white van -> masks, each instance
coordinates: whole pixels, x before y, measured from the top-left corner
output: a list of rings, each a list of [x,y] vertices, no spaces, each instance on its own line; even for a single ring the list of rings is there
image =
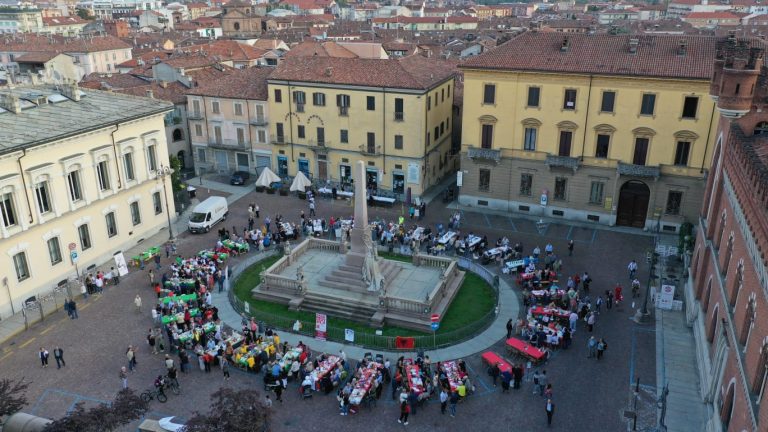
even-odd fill
[[[194,233],[201,232],[208,232],[212,226],[221,221],[225,220],[228,214],[228,205],[225,197],[217,196],[212,196],[200,203],[193,209],[188,225],[190,232]]]

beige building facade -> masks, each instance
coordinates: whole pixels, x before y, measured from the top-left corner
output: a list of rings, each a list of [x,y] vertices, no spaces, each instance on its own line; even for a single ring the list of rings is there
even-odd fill
[[[170,177],[164,177],[165,185],[157,175],[158,170],[168,165],[163,118],[173,106],[163,101],[92,90],[80,90],[74,83],[57,87],[48,86],[22,87],[0,90],[0,135],[4,144],[0,149],[0,265],[1,271],[0,316],[5,317],[19,310],[28,297],[47,294],[56,286],[97,265],[112,261],[113,255],[125,251],[167,227],[167,212],[175,216],[173,201],[166,201],[164,186],[171,190]],[[46,118],[46,127],[40,128],[39,118]],[[96,113],[89,107],[100,106]]]

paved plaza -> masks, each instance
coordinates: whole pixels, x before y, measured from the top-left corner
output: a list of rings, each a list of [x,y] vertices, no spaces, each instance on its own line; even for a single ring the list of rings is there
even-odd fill
[[[522,389],[505,394],[493,385],[477,353],[465,357],[477,392],[459,405],[456,418],[440,415],[439,404],[434,402],[416,412],[407,428],[411,430],[566,431],[615,431],[628,429],[623,414],[628,405],[631,385],[639,378],[643,390],[656,392],[656,335],[653,325],[639,326],[630,320],[634,312],[630,293],[625,290],[625,302],[607,311],[604,306],[592,334],[606,339],[609,348],[601,361],[586,358],[588,333],[585,324],[580,322],[571,349],[554,352],[549,361],[538,369],[545,369],[554,389],[556,408],[552,428],[546,428],[545,399],[532,395],[532,383],[525,382]],[[108,288],[103,295],[78,300],[79,320],[69,320],[63,310],[0,345],[0,377],[30,379],[28,412],[51,418],[60,417],[77,402],[94,403],[111,399],[121,386],[117,371],[125,364],[127,345],[138,346],[138,370],[129,376],[129,386],[139,391],[151,387],[153,378],[164,371],[163,356],[150,354],[145,336],[152,323],[148,308],[154,301],[146,271],[132,269],[119,286]],[[593,279],[592,294],[610,289],[618,282],[629,286],[626,264],[633,258],[640,262],[640,280],[647,281],[648,269],[644,267],[646,251],[652,247],[651,236],[569,223],[544,223],[515,216],[452,209],[438,200],[431,203],[421,224],[434,227],[438,223],[446,225],[452,212],[462,211],[462,233],[486,234],[492,244],[502,235],[522,244],[528,252],[538,245],[542,250],[549,241],[565,262],[560,279],[564,282],[567,276],[588,271]],[[295,382],[284,395],[285,403],[276,405],[271,430],[336,431],[386,431],[398,429],[398,407],[391,399],[391,387],[387,385],[377,406],[348,417],[339,416],[335,397],[317,394],[310,400],[300,400]],[[210,394],[221,385],[236,388],[263,387],[262,376],[233,370],[233,379],[225,383],[218,368],[208,375],[195,368],[187,375],[181,375],[182,396],[170,395],[167,404],[152,402],[150,419],[173,414],[188,419],[196,409],[207,413]],[[297,198],[255,193],[250,188],[233,189],[221,184],[221,189],[242,197],[231,204],[226,226],[240,232],[247,224],[247,206],[258,202],[262,218],[281,213],[286,220],[298,222],[300,209],[308,213],[307,202]],[[211,233],[196,235],[183,232],[177,239],[179,254],[188,256],[215,245],[218,226]],[[354,210],[349,201],[318,198],[317,217],[349,217]],[[57,345],[64,349],[67,366],[58,371],[54,364],[43,370],[36,357],[40,346],[51,351]],[[369,208],[369,219],[394,220],[406,210],[397,205],[389,209]],[[517,284],[507,275],[501,275],[504,298],[519,299]],[[491,347],[477,346],[478,351],[489,349],[505,354],[502,334]],[[141,313],[134,312],[133,299],[138,293],[145,304]],[[573,257],[567,256],[567,241],[576,243]],[[440,351],[435,357],[450,358],[451,348]],[[322,349],[320,341],[305,341],[312,349]],[[215,192],[198,186],[199,198]],[[163,233],[148,241],[162,242]],[[501,323],[518,316],[500,316]],[[398,354],[386,353],[393,362]],[[496,273],[499,267],[492,265],[487,268]],[[124,430],[135,430],[137,421]],[[163,256],[162,266],[171,262]]]

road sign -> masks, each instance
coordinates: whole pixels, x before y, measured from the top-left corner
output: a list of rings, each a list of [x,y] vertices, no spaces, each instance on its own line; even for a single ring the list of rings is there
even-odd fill
[[[72,251],[70,254],[71,259],[73,263],[76,263],[78,259],[78,253],[76,251]]]
[[[440,323],[437,321],[431,323],[431,328],[433,331],[437,331],[439,328]]]
[[[434,323],[439,321],[440,316],[437,314],[432,314],[431,317],[431,322],[433,322]]]
[[[77,244],[73,242],[68,245],[68,247],[70,251],[74,251],[77,247]]]

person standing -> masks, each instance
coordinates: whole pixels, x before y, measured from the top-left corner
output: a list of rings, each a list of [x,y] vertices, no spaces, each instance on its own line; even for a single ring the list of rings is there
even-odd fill
[[[543,396],[545,387],[547,386],[548,378],[546,371],[547,370],[543,370],[542,374],[540,374],[539,379],[539,395]]]
[[[574,245],[574,240],[569,240],[568,247],[569,256],[571,256],[573,255]]]
[[[114,283],[114,285],[119,285],[120,281],[120,273],[113,268],[115,267],[111,267],[111,271],[110,272],[112,275],[112,279]]]
[[[167,354],[165,356],[165,360],[164,360],[166,368],[169,372],[172,369],[174,369],[174,360],[169,356],[171,355]]]
[[[258,204],[254,204],[254,210],[255,216],[257,219],[260,218],[260,208]]]
[[[533,375],[533,382],[534,386],[532,394],[536,395],[540,393],[541,392],[540,385],[540,375],[538,371],[535,371]]]
[[[57,365],[57,369],[59,369],[63,366],[66,366],[65,362],[63,358],[63,350],[58,346],[56,346],[53,352]]]
[[[594,336],[590,336],[589,340],[588,341],[588,358],[590,358],[595,357],[596,353],[597,346],[597,342]]]
[[[407,401],[402,401],[400,404],[400,416],[397,422],[405,425],[408,425],[408,418],[410,410],[410,409],[409,405]]]
[[[128,369],[132,372],[133,372],[136,366],[135,352],[133,347],[130,344],[126,352],[126,356],[128,361]]]
[[[70,311],[72,315],[72,319],[78,319],[79,317],[78,315],[76,301],[75,303],[74,299],[70,299]]]
[[[43,347],[41,347],[39,353],[39,357],[41,361],[42,368],[46,368],[48,365],[49,352]]]
[[[501,373],[499,365],[499,363],[496,363],[491,367],[490,374],[492,378],[494,388],[495,387],[497,386],[497,381]]]
[[[632,280],[635,278],[635,275],[638,269],[638,265],[636,261],[632,260],[628,265],[627,267],[629,275],[629,279]]]
[[[155,278],[154,271],[151,269],[149,269],[148,275],[149,283],[150,287],[154,287],[155,283]]]
[[[588,332],[592,332],[594,327],[595,321],[596,321],[595,314],[594,312],[590,312],[587,317],[587,324]]]
[[[441,414],[445,414],[446,412],[447,405],[448,399],[448,394],[446,391],[445,387],[442,387],[439,395],[441,406]]]
[[[150,346],[152,350],[152,354],[157,354],[157,346],[154,332],[152,328],[150,328],[148,332],[147,339],[148,345]]]
[[[315,208],[315,204],[314,199],[311,199],[309,203],[309,217],[315,217],[316,215]]]
[[[142,300],[139,294],[137,294],[134,300],[135,307],[135,311],[138,315],[140,313],[142,304]]]
[[[226,358],[222,357],[221,360],[221,367],[223,374],[224,380],[227,381],[230,379],[229,363]]]
[[[605,338],[600,338],[597,343],[597,358],[599,361],[602,357],[604,352],[607,348],[607,344],[604,339]]]
[[[507,335],[506,336],[507,339],[511,338],[511,335],[514,327],[513,326],[513,320],[510,318],[506,324]]]
[[[459,395],[456,391],[452,391],[450,397],[449,401],[450,407],[450,415],[451,417],[455,417],[456,413],[456,407],[458,403],[459,399]]]
[[[171,253],[171,247],[170,242],[169,242],[165,244],[166,259],[167,258],[169,258]]]
[[[547,418],[547,422],[548,426],[551,426],[553,414],[554,414],[555,406],[551,399],[548,399],[545,407]]]
[[[127,371],[125,366],[123,366],[120,371],[119,373],[119,377],[122,383],[122,388],[124,389],[128,388],[128,376]]]
[[[161,268],[161,258],[159,254],[155,254],[154,259],[155,265],[156,263],[156,267],[159,271]]]

